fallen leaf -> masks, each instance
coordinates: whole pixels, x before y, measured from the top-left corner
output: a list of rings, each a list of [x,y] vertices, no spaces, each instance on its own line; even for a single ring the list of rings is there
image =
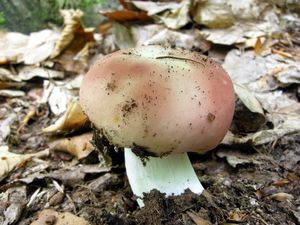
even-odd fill
[[[58,119],[54,124],[47,127],[43,129],[43,132],[48,134],[64,132],[70,132],[77,129],[81,128],[86,124],[88,119],[86,115],[83,112],[78,101],[71,101],[68,105],[66,111],[63,116]]]
[[[298,113],[299,110],[300,112],[300,104],[297,99],[293,98],[286,93],[281,90],[276,90],[276,91],[261,93],[255,92],[255,96],[259,101],[264,109],[268,112],[271,113],[276,113],[274,112],[281,113],[286,113],[290,114],[294,113],[294,114]]]
[[[46,29],[40,31],[31,33],[29,36],[14,32],[7,33],[3,35],[0,35],[1,45],[0,43],[0,48],[4,50],[0,54],[0,64],[19,63],[23,62],[26,64],[35,64],[43,61],[49,57],[54,48],[55,43],[59,35],[57,31]]]
[[[17,180],[25,183],[28,184],[32,183],[35,180],[40,180],[48,178],[50,178],[61,181],[64,185],[72,186],[76,186],[77,184],[86,182],[85,177],[89,174],[93,174],[94,176],[97,174],[101,174],[105,173],[102,175],[97,179],[93,181],[97,182],[94,184],[96,188],[98,183],[101,179],[108,180],[105,178],[112,177],[105,174],[109,174],[111,173],[107,173],[112,169],[109,167],[102,167],[98,165],[100,164],[93,164],[87,165],[81,164],[69,166],[68,167],[65,163],[65,168],[59,169],[49,173],[45,173],[45,171],[41,171],[30,174],[25,175],[18,179]]]
[[[18,223],[18,221],[23,213],[26,206],[27,196],[27,191],[26,186],[22,185],[18,185],[16,186],[12,186],[5,191],[2,191],[0,195],[0,200],[1,210],[0,219],[1,225],[9,225]]]
[[[230,76],[232,80],[237,82],[240,84],[246,84],[254,82],[261,77],[267,74],[268,73],[268,69],[266,64],[266,60],[261,56],[255,55],[254,51],[250,51],[242,52],[238,50],[231,50],[226,56],[225,60],[222,66],[227,71]]]
[[[283,84],[299,83],[300,81],[298,74],[300,70],[300,62],[287,58],[281,56],[276,54],[269,54],[265,56],[260,55],[256,55],[254,51],[250,51],[242,52],[238,50],[231,50],[226,56],[225,60],[223,64],[224,69],[227,71],[233,80],[245,85],[255,82],[259,79],[267,75],[271,75],[276,79]],[[256,91],[261,92],[269,89],[264,86],[263,89]],[[266,83],[266,87],[271,84]]]
[[[164,2],[160,2],[146,1],[148,2],[142,1],[132,1],[132,4],[139,9],[147,12],[148,15],[151,16],[158,14],[167,10],[177,10],[180,8],[180,4],[174,1],[175,2],[167,2],[169,3]]]
[[[124,10],[109,12],[99,12],[103,15],[109,18],[110,19],[120,22],[131,21],[137,20],[140,21],[145,21],[150,20],[150,17],[144,12],[139,11],[139,12],[126,9],[122,9]]]
[[[195,49],[199,49],[204,52],[208,51],[212,45],[210,43],[201,38],[198,32],[193,30],[184,32],[171,30],[169,29],[163,28],[159,26],[146,26],[144,27],[139,27],[133,30],[135,36],[137,41],[137,45],[160,45],[169,47],[172,46],[179,48],[190,49],[190,50]],[[145,34],[146,31],[149,34]]]
[[[12,63],[21,62],[23,48],[27,45],[29,37],[26,35],[20,33],[14,32],[5,33],[1,32],[0,35],[0,50],[1,48],[0,57],[0,65],[3,64],[7,64]]]
[[[51,150],[62,151],[67,152],[76,157],[77,159],[81,159],[86,157],[94,150],[94,146],[91,143],[93,134],[91,133],[86,133],[84,134],[67,138],[63,138],[53,141],[48,144]]]
[[[221,158],[226,158],[227,162],[233,167],[235,168],[239,165],[250,164],[259,164],[263,163],[254,158],[256,157],[253,155],[251,155],[243,153],[236,151],[220,150],[217,152],[217,156],[218,156]]]
[[[0,146],[0,180],[4,178],[7,174],[17,167],[22,165],[23,164],[27,161],[29,161],[33,158],[38,158],[47,156],[49,154],[49,150],[48,149],[43,151],[31,154],[17,154],[10,152],[9,153],[9,148],[6,146]]]
[[[212,42],[216,44],[229,45],[240,43],[245,43],[247,40],[259,37],[267,37],[269,33],[273,33],[280,32],[280,24],[278,16],[274,8],[270,6],[270,10],[267,10],[262,16],[260,14],[261,22],[253,21],[236,21],[234,25],[228,28],[217,28],[203,29],[199,31],[202,36],[207,40]]]
[[[41,103],[45,103],[49,104],[49,105],[51,112],[58,116],[66,112],[68,104],[74,100],[75,98],[74,93],[67,89],[66,86],[65,82],[61,81],[62,82],[56,81],[57,82],[45,80],[43,85],[44,87],[44,92],[41,101]]]
[[[78,74],[86,72],[88,65],[88,59],[89,55],[87,55],[89,48],[93,45],[90,43],[95,41],[94,36],[94,28],[84,28],[81,22],[81,18],[83,15],[82,11],[78,10],[61,10],[61,13],[64,19],[64,27],[60,37],[56,44],[55,48],[51,55],[51,59],[55,58],[54,61],[60,64],[67,71],[73,72]],[[78,56],[79,52],[85,52],[84,57],[79,58]]]
[[[30,34],[28,42],[23,52],[23,55],[21,59],[25,64],[30,65],[36,64],[45,60],[50,56],[55,46],[55,44],[59,36],[59,34],[57,31],[53,30],[46,29],[38,32],[34,32]]]
[[[37,220],[31,223],[31,225],[41,225],[50,224],[69,225],[75,225],[73,224],[80,225],[89,225],[89,223],[85,220],[68,212],[64,212],[60,213],[50,209],[44,209],[44,210],[40,212]]]
[[[260,103],[252,93],[244,86],[240,84],[236,83],[234,83],[234,89],[239,98],[250,111],[254,113],[258,113],[262,115],[264,115],[263,109]]]
[[[230,211],[229,214],[229,218],[227,219],[231,222],[235,222],[240,223],[245,221],[247,217],[248,216],[246,212],[241,211],[237,210],[233,211]]]
[[[65,26],[59,38],[51,55],[51,58],[54,58],[60,54],[72,41],[74,39],[75,33],[78,29],[82,30],[83,29],[81,25],[80,19],[83,15],[83,12],[79,10],[61,10],[61,12],[60,12],[64,19],[64,24]]]
[[[114,40],[115,45],[118,46],[119,49],[126,48],[130,48],[135,46],[135,41],[134,37],[132,33],[131,27],[127,26],[117,22],[114,22],[112,25],[112,29]]]
[[[294,196],[290,194],[282,192],[278,193],[277,193],[270,196],[271,198],[277,201],[281,202],[294,199]]]
[[[64,73],[61,71],[53,70],[45,68],[33,66],[23,66],[18,70],[18,74],[15,78],[21,81],[27,81],[32,79],[36,77],[38,77],[46,79],[63,79],[64,77]]]
[[[190,22],[189,12],[189,8],[191,3],[189,0],[184,0],[179,3],[175,2],[170,2],[166,3],[162,2],[155,2],[147,1],[149,2],[141,1],[132,1],[133,4],[138,8],[147,12],[148,16],[150,16],[160,21],[167,27],[173,29],[178,29],[184,26]]]
[[[202,218],[195,213],[191,211],[187,211],[187,213],[192,220],[196,225],[209,225],[212,224],[208,221]]]
[[[245,143],[251,144],[255,146],[264,144],[277,140],[282,137],[286,135],[289,135],[294,134],[300,131],[300,127],[295,127],[293,128],[277,128],[266,130],[262,130],[255,133],[251,133],[246,135],[242,137],[236,136],[230,132],[228,132],[222,141],[222,143],[227,145],[240,144],[247,144]]]
[[[256,40],[254,48],[254,52],[258,55],[260,55],[262,51],[262,45],[263,47],[261,39],[259,36]]]
[[[233,25],[235,19],[230,7],[227,3],[229,1],[223,0],[210,0],[206,1],[196,1],[196,5],[192,6],[196,9],[192,11],[193,19],[193,20],[199,24],[204,25],[210,28],[227,28]]]

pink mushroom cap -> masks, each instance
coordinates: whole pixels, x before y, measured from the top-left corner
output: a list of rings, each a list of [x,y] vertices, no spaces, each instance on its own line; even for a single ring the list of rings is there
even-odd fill
[[[96,62],[85,76],[81,85],[80,94],[80,103],[83,110],[97,129],[101,130],[106,137],[115,145],[121,147],[129,147],[140,146],[148,151],[159,155],[167,153],[202,152],[212,149],[220,143],[230,126],[233,116],[235,105],[235,96],[232,83],[228,75],[221,66],[211,59],[194,52],[178,49],[165,48],[160,46],[145,46],[129,49],[124,49],[108,55]]]

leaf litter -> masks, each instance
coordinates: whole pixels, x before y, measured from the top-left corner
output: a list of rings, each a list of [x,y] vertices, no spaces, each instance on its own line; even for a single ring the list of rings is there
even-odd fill
[[[84,27],[81,22],[82,12],[78,10],[61,10],[64,23],[62,28],[47,29],[26,35],[20,33],[1,31],[0,36],[0,91],[0,181],[0,224],[9,224],[135,224],[299,224],[300,206],[300,135],[299,101],[300,51],[299,6],[287,1],[224,1],[208,0],[184,1],[120,1],[119,9],[100,10],[107,19],[97,29]],[[234,82],[237,99],[234,119],[230,130],[220,145],[214,150],[204,155],[190,154],[191,160],[198,176],[206,190],[203,195],[198,196],[188,191],[179,197],[167,196],[154,190],[144,198],[145,208],[139,209],[129,186],[124,167],[123,153],[101,136],[93,137],[89,124],[78,103],[80,82],[88,68],[96,59],[121,48],[153,44],[188,49],[212,56],[221,63]],[[111,166],[104,166],[108,160]]]

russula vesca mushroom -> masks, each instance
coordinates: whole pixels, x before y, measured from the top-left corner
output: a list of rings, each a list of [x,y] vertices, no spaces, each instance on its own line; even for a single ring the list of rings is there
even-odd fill
[[[235,97],[232,82],[222,67],[211,59],[189,51],[167,48],[159,46],[145,46],[131,49],[124,49],[108,55],[96,62],[85,76],[80,89],[80,103],[84,111],[97,129],[101,130],[111,143],[119,147],[130,148],[139,146],[141,150],[153,153],[161,158],[149,157],[151,158],[144,168],[139,168],[141,177],[146,176],[151,165],[151,161],[156,161],[152,167],[160,168],[158,164],[164,160],[172,164],[173,157],[185,158],[185,165],[190,165],[187,156],[178,153],[191,152],[203,152],[214,148],[224,137],[232,121]],[[126,167],[128,171],[134,172],[138,167],[143,166],[138,158],[131,161],[135,156],[128,148],[125,152]],[[134,174],[134,182],[128,177],[135,194],[144,192],[134,190],[133,184],[139,176]],[[191,183],[184,186],[193,189]],[[195,173],[190,179],[197,179]],[[195,185],[200,188],[196,181],[194,180]],[[163,192],[158,186],[153,186]],[[140,171],[146,170],[145,175]],[[156,173],[165,173],[160,170]],[[187,166],[193,172],[192,167]],[[179,160],[174,167],[178,166]],[[143,191],[148,188],[142,187]]]

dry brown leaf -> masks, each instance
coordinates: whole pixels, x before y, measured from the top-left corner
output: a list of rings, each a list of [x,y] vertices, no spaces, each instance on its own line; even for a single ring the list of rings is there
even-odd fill
[[[143,12],[139,12],[126,9],[122,9],[124,10],[109,12],[101,12],[101,14],[109,18],[110,19],[115,20],[119,22],[131,21],[136,20],[142,21],[146,21],[152,19],[146,14],[148,13]]]
[[[93,145],[91,143],[93,134],[91,133],[86,133],[84,134],[67,138],[63,138],[50,142],[49,145],[50,149],[53,150],[67,152],[74,156],[78,159],[80,159],[84,158],[90,154],[94,149]]]
[[[260,37],[259,36],[256,40],[254,48],[254,52],[258,55],[260,55],[262,51],[262,46],[263,48],[262,42]]]
[[[231,211],[230,213],[229,211],[229,216],[228,220],[231,222],[238,222],[236,223],[244,222],[247,217],[247,213],[246,212],[238,211]]]
[[[48,134],[52,133],[67,132],[81,128],[85,125],[88,119],[86,115],[83,112],[78,101],[73,101],[68,104],[68,105],[67,109],[64,115],[57,120],[54,124],[47,127],[43,129],[43,132]]]
[[[75,33],[78,29],[83,30],[80,19],[83,15],[83,12],[79,10],[61,10],[61,14],[63,17],[65,26],[62,32],[60,37],[57,42],[53,51],[50,58],[54,58],[60,54],[72,41],[74,39]]]
[[[9,148],[6,146],[0,146],[0,180],[4,178],[7,174],[17,167],[23,165],[24,165],[25,162],[29,161],[34,157],[38,158],[47,156],[49,154],[49,150],[46,150],[39,152],[31,154],[17,154],[10,152],[9,153]]]
[[[290,194],[282,192],[278,193],[277,193],[270,196],[271,198],[277,201],[281,202],[294,199],[294,196]]]
[[[89,223],[85,220],[68,212],[62,212],[64,213],[57,212],[53,210],[49,209],[46,209],[41,212],[40,212],[37,220],[31,223],[31,225],[43,225],[47,224],[68,225],[89,225]]]
[[[193,221],[196,225],[209,225],[212,224],[208,221],[202,218],[198,215],[195,213],[191,211],[187,211],[187,213],[189,216]]]
[[[80,19],[83,15],[82,11],[78,10],[62,10],[61,12],[64,18],[64,22],[65,26],[57,43],[54,50],[51,55],[51,58],[55,58],[55,61],[59,63],[63,66],[65,70],[77,73],[85,73],[87,67],[88,61],[88,57],[84,57],[78,58],[78,54],[80,51],[87,52],[87,51],[91,45],[90,42],[94,42],[94,38],[93,34],[94,32],[94,28],[84,28],[82,24]]]

